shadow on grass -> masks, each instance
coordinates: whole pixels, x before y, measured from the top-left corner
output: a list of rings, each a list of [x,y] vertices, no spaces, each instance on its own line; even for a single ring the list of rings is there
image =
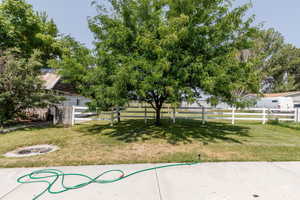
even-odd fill
[[[249,128],[240,126],[234,126],[229,124],[223,123],[213,122],[209,122],[203,125],[201,121],[193,120],[178,120],[175,125],[171,123],[167,120],[163,120],[161,126],[155,126],[151,121],[146,125],[143,120],[126,120],[128,121],[123,121],[117,124],[112,127],[109,124],[105,125],[90,125],[82,127],[79,130],[89,135],[97,134],[101,134],[109,136],[121,141],[129,143],[131,142],[142,141],[148,140],[154,138],[158,138],[167,140],[170,144],[176,144],[180,142],[186,143],[190,143],[196,140],[202,142],[206,144],[218,141],[218,140],[237,143],[241,143],[235,136],[249,137],[248,132]]]

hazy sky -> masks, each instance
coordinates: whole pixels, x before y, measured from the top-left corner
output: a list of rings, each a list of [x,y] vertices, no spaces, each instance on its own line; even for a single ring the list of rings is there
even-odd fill
[[[34,7],[34,9],[41,11],[46,11],[49,17],[54,19],[59,28],[60,32],[71,35],[81,42],[86,44],[90,48],[92,45],[93,37],[88,28],[87,21],[87,17],[96,15],[96,10],[90,5],[92,0],[28,0]],[[248,13],[256,15],[256,23],[264,22],[266,28],[273,27],[284,35],[286,39],[286,41],[300,47],[300,0],[252,0],[253,7]],[[235,6],[249,2],[251,0],[236,0]],[[98,0],[99,3],[104,0]]]

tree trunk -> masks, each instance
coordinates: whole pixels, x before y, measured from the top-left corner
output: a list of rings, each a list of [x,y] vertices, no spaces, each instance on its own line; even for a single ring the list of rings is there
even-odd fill
[[[157,108],[156,109],[156,119],[155,123],[157,126],[161,125],[161,120],[160,122],[161,118],[161,108],[159,107]]]

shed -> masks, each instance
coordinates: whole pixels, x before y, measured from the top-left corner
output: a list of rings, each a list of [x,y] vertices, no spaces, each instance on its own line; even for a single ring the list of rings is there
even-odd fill
[[[84,97],[81,95],[77,94],[74,88],[71,84],[66,83],[62,80],[61,76],[52,70],[48,71],[44,71],[40,77],[44,82],[44,88],[48,90],[52,90],[58,93],[59,95],[64,97],[65,99],[66,100],[61,103],[63,106],[86,106],[87,103],[91,101],[89,98]]]

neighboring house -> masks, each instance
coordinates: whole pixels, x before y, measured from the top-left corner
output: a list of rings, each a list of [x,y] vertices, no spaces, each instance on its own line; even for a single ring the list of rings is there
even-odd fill
[[[291,97],[293,99],[294,105],[295,107],[299,108],[300,106],[300,91],[295,91],[293,92],[277,93],[264,94],[265,97]]]
[[[253,100],[254,105],[250,107],[255,107],[255,102],[260,100],[262,98],[272,98],[277,99],[280,97],[289,97],[286,99],[292,98],[294,107],[296,108],[300,108],[300,91],[294,91],[294,92],[274,93],[269,93],[263,94],[263,96],[259,98],[257,94],[249,94],[244,97],[245,99],[249,100]],[[202,93],[202,98],[198,99],[197,100],[196,102],[192,103],[182,102],[181,106],[184,107],[197,107],[202,106],[207,107],[211,107],[211,106],[208,102],[207,104],[207,99],[209,99],[210,95],[205,95],[207,94]],[[232,107],[231,106],[223,102],[221,102],[216,106],[212,106],[219,109],[229,109]]]
[[[74,89],[70,84],[64,83],[61,77],[56,73],[52,70],[44,70],[43,72],[42,70],[41,80],[43,80],[45,89],[50,90],[52,90],[58,93],[59,95],[64,97],[65,99],[61,104],[64,106],[86,106],[86,103],[90,102],[91,100],[87,98],[77,94]]]
[[[268,98],[285,97],[289,97],[293,99],[294,107],[296,108],[300,108],[300,91],[295,91],[293,92],[276,93],[267,93],[263,94],[262,98]],[[258,96],[255,94],[250,94],[248,95],[247,96],[247,97],[251,97],[254,98]]]

